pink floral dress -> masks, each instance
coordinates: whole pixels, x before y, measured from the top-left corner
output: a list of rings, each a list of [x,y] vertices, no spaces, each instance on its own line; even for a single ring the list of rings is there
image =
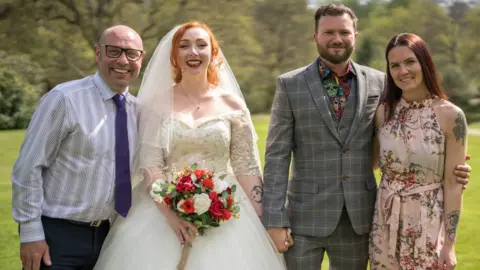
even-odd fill
[[[442,184],[443,180],[445,146],[445,138],[434,113],[432,105],[436,98],[431,97],[421,102],[407,102],[402,98],[397,105],[392,120],[384,122],[378,131],[380,146],[380,165],[382,176],[377,196],[370,240],[370,257],[371,269],[387,269],[391,270],[400,269],[436,269],[438,254],[443,244],[443,221],[444,204]]]

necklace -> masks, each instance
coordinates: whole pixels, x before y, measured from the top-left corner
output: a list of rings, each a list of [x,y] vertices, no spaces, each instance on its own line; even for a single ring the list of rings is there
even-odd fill
[[[180,83],[181,90],[182,88],[182,93],[188,98],[191,103],[195,104],[196,108],[195,106],[195,111],[197,111],[201,108],[200,107],[199,103],[196,102],[190,98],[190,97],[185,91],[182,85]]]

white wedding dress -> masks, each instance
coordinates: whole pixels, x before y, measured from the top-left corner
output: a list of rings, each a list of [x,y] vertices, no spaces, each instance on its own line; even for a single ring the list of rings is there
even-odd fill
[[[173,120],[174,130],[171,153],[166,162],[178,170],[186,164],[197,163],[208,169],[215,169],[217,174],[230,173],[224,180],[237,184],[237,201],[240,201],[240,218],[227,221],[219,227],[208,230],[205,235],[195,238],[185,269],[192,270],[231,269],[235,270],[279,270],[286,269],[283,256],[277,253],[270,238],[266,232],[253,207],[234,175],[259,175],[258,158],[255,154],[250,126],[251,122],[248,111],[241,110],[190,121],[182,114],[176,113]],[[96,270],[175,270],[181,256],[182,248],[174,232],[167,223],[164,216],[156,206],[148,193],[144,184],[140,184],[133,190],[133,204],[127,218],[117,217],[105,242],[99,259],[95,267]]]

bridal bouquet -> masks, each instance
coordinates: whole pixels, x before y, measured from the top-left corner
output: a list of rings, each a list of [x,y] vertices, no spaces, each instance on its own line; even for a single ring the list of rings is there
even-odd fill
[[[195,163],[189,166],[185,166],[180,172],[173,172],[171,176],[166,179],[158,179],[152,184],[151,195],[155,201],[164,204],[172,210],[181,218],[192,223],[197,227],[200,235],[204,235],[206,230],[213,227],[219,227],[224,222],[232,218],[239,218],[240,206],[234,201],[236,189],[236,185],[227,182],[223,180],[226,175],[217,176],[214,171],[197,168],[197,164]],[[184,246],[182,258],[177,269],[183,269],[186,262],[191,244]],[[168,170],[165,167],[164,171]]]

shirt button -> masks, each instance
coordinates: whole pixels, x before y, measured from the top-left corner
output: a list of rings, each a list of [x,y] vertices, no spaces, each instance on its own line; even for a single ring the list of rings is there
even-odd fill
[[[346,153],[350,150],[348,148],[344,148],[343,151],[343,153]]]

